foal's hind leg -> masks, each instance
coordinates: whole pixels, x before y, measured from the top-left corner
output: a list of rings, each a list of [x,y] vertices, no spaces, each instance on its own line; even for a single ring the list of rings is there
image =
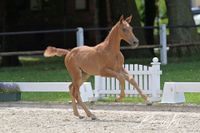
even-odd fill
[[[74,89],[72,84],[71,83],[69,87],[70,93],[70,94],[72,101],[72,106],[74,115],[80,118],[80,119],[84,118],[84,117],[80,115],[78,111],[76,102],[75,97],[77,97],[77,94],[75,94]]]
[[[78,97],[77,96],[77,101],[82,108],[83,108],[87,115],[87,116],[92,118],[92,120],[95,120],[96,118],[96,116],[90,112],[86,105],[84,105],[86,104],[82,102],[82,99],[80,95],[80,91],[79,90],[81,89],[78,89],[77,93]],[[83,72],[82,73],[82,81],[79,86],[80,87],[84,82],[85,81],[89,78],[89,75]]]
[[[96,116],[90,112],[90,111],[85,104],[85,103],[82,102],[82,99],[80,95],[80,92],[78,92],[78,99],[77,100],[79,104],[84,110],[86,112],[87,116],[92,118],[92,120],[95,120],[96,118]]]
[[[96,119],[95,115],[92,114],[89,110],[85,104],[84,102],[83,104],[80,94],[80,90],[79,92],[80,87],[82,84],[89,76],[88,74],[82,72],[81,69],[77,68],[74,66],[73,70],[74,71],[69,74],[71,74],[73,87],[75,93],[73,93],[77,95],[74,95],[75,98],[79,105],[83,108],[87,115],[87,116],[92,118],[93,120]]]

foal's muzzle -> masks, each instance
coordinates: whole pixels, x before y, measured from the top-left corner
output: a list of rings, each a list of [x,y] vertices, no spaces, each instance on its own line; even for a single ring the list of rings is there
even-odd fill
[[[133,42],[132,40],[131,47],[136,48],[139,44],[139,40],[135,39],[134,40]]]

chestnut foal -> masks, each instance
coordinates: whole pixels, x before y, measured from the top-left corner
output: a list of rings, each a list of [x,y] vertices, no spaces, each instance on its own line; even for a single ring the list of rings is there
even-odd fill
[[[79,89],[83,82],[87,80],[91,75],[98,75],[108,77],[114,77],[118,79],[120,83],[121,91],[120,96],[115,101],[120,101],[124,98],[125,94],[124,88],[126,79],[130,84],[132,84],[144,100],[147,101],[147,96],[143,94],[141,90],[134,79],[133,76],[129,75],[127,71],[123,67],[124,62],[124,58],[120,50],[120,44],[121,40],[125,40],[128,43],[133,47],[137,47],[139,43],[138,39],[135,36],[132,31],[132,27],[128,24],[131,22],[132,16],[128,17],[129,18],[124,19],[123,14],[117,23],[113,27],[104,41],[100,43],[93,47],[84,46],[75,48],[70,51],[68,50],[52,47],[48,46],[44,53],[44,57],[59,56],[65,56],[64,62],[67,69],[72,79],[72,83],[69,88],[70,89],[70,93],[72,100],[72,104],[74,115],[80,118],[80,119],[84,117],[79,114],[77,107],[76,102],[83,108],[86,113],[89,118],[90,116],[93,120],[97,119],[95,115],[91,113],[84,103],[83,103],[81,98]]]

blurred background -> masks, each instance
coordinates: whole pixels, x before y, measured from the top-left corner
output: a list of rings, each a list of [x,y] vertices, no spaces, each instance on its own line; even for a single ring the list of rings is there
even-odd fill
[[[187,55],[189,56],[198,54],[200,50],[199,46],[200,42],[199,31],[200,33],[200,0],[174,0],[58,0],[60,1],[52,0],[0,0],[0,52],[8,52],[44,50],[48,45],[69,49],[76,47],[76,33],[77,27],[84,27],[84,35],[85,45],[94,46],[98,43],[104,40],[105,37],[110,29],[118,20],[123,13],[125,17],[127,17],[132,14],[134,19],[131,23],[135,34],[140,41],[140,45],[148,46],[149,45],[159,45],[159,26],[163,24],[167,24],[167,42],[170,47],[168,56],[181,57]],[[126,58],[145,57],[152,57],[157,54],[155,48],[143,47],[144,48],[134,50],[132,49],[121,49]],[[17,54],[10,56],[9,55],[0,57],[1,66],[16,66],[21,64],[18,56],[21,54]],[[125,42],[122,42],[122,46],[124,46]]]
[[[161,88],[163,88],[164,82],[200,82],[200,74],[200,56],[200,0],[0,0],[0,82],[62,82],[71,81],[70,75],[67,72],[63,62],[63,57],[43,58],[43,50],[49,45],[67,49],[77,47],[77,39],[76,35],[78,27],[82,27],[84,31],[84,45],[93,46],[104,40],[112,26],[117,22],[122,14],[126,17],[133,15],[133,19],[131,23],[133,27],[133,31],[140,42],[138,49],[131,49],[123,40],[121,44],[121,50],[125,58],[125,64],[137,64],[150,65],[152,58],[156,56],[162,61],[160,57],[164,52],[161,47],[162,42],[161,36],[166,37],[168,62],[161,66],[162,73],[161,78]],[[28,92],[22,92],[22,100],[27,101],[57,101],[61,102],[70,100],[68,93]],[[200,93],[186,93],[186,102],[200,104]],[[92,84],[94,89],[94,76],[89,79]],[[166,26],[166,33],[160,30],[162,26]],[[131,98],[124,101],[137,102],[137,100]],[[140,103],[142,101],[139,97]]]

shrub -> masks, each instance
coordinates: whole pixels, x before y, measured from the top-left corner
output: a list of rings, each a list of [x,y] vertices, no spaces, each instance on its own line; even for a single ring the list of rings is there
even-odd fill
[[[13,93],[20,92],[20,89],[18,85],[13,83],[13,84],[0,83],[0,93]]]

